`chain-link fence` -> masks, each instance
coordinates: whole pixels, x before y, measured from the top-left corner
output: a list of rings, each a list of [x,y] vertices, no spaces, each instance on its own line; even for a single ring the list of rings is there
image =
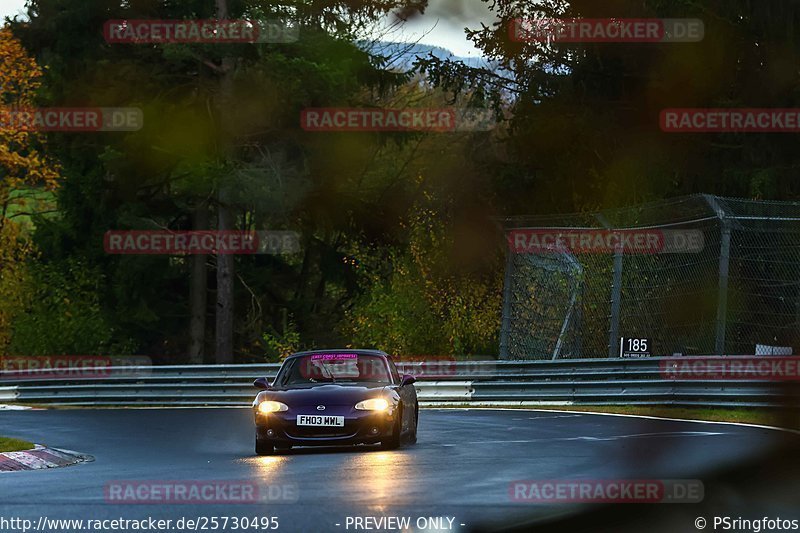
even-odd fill
[[[752,201],[698,195],[598,213],[507,219],[506,229],[509,242],[501,336],[501,359],[543,359],[619,357],[621,339],[648,339],[647,351],[654,356],[705,354],[743,355],[800,348],[800,203]]]

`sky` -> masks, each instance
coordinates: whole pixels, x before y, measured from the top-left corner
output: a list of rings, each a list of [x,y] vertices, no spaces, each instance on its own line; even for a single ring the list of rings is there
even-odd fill
[[[25,0],[0,0],[0,14],[4,20],[6,16],[12,17],[17,14],[24,14],[24,8]]]
[[[487,7],[486,3],[479,0],[429,0],[429,6],[424,15],[407,21],[401,32],[392,33],[387,40],[406,42],[414,42],[418,40],[422,43],[446,48],[458,56],[481,56],[464,35],[464,27],[475,29],[480,28],[481,21],[489,26],[494,19]],[[2,18],[24,13],[25,0],[0,0],[0,14]],[[382,22],[384,26],[389,25],[393,17],[389,17]]]

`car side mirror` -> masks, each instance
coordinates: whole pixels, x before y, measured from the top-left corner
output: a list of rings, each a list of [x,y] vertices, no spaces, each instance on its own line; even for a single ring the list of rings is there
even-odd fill
[[[414,376],[407,374],[403,374],[401,380],[401,386],[411,385],[412,384],[416,382],[416,378]]]
[[[260,377],[262,378],[257,378],[253,383],[253,385],[257,388],[265,390],[271,389],[271,386],[266,377]]]

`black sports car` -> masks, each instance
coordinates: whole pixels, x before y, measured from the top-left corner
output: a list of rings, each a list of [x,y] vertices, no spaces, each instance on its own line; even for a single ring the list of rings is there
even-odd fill
[[[256,454],[265,455],[294,446],[380,443],[385,450],[399,447],[402,437],[412,443],[416,442],[418,419],[418,405],[413,376],[399,374],[391,358],[384,352],[372,350],[326,350],[295,353],[285,360],[272,384],[265,378],[256,379],[253,385],[264,390],[258,394],[253,404],[256,429]]]

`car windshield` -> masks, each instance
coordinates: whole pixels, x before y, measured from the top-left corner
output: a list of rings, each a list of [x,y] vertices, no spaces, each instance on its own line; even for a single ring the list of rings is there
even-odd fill
[[[275,381],[275,386],[279,388],[288,386],[309,385],[320,383],[333,383],[342,384],[367,383],[390,384],[391,380],[386,362],[381,356],[350,353],[335,353],[331,354],[312,354],[293,358],[284,363]]]

